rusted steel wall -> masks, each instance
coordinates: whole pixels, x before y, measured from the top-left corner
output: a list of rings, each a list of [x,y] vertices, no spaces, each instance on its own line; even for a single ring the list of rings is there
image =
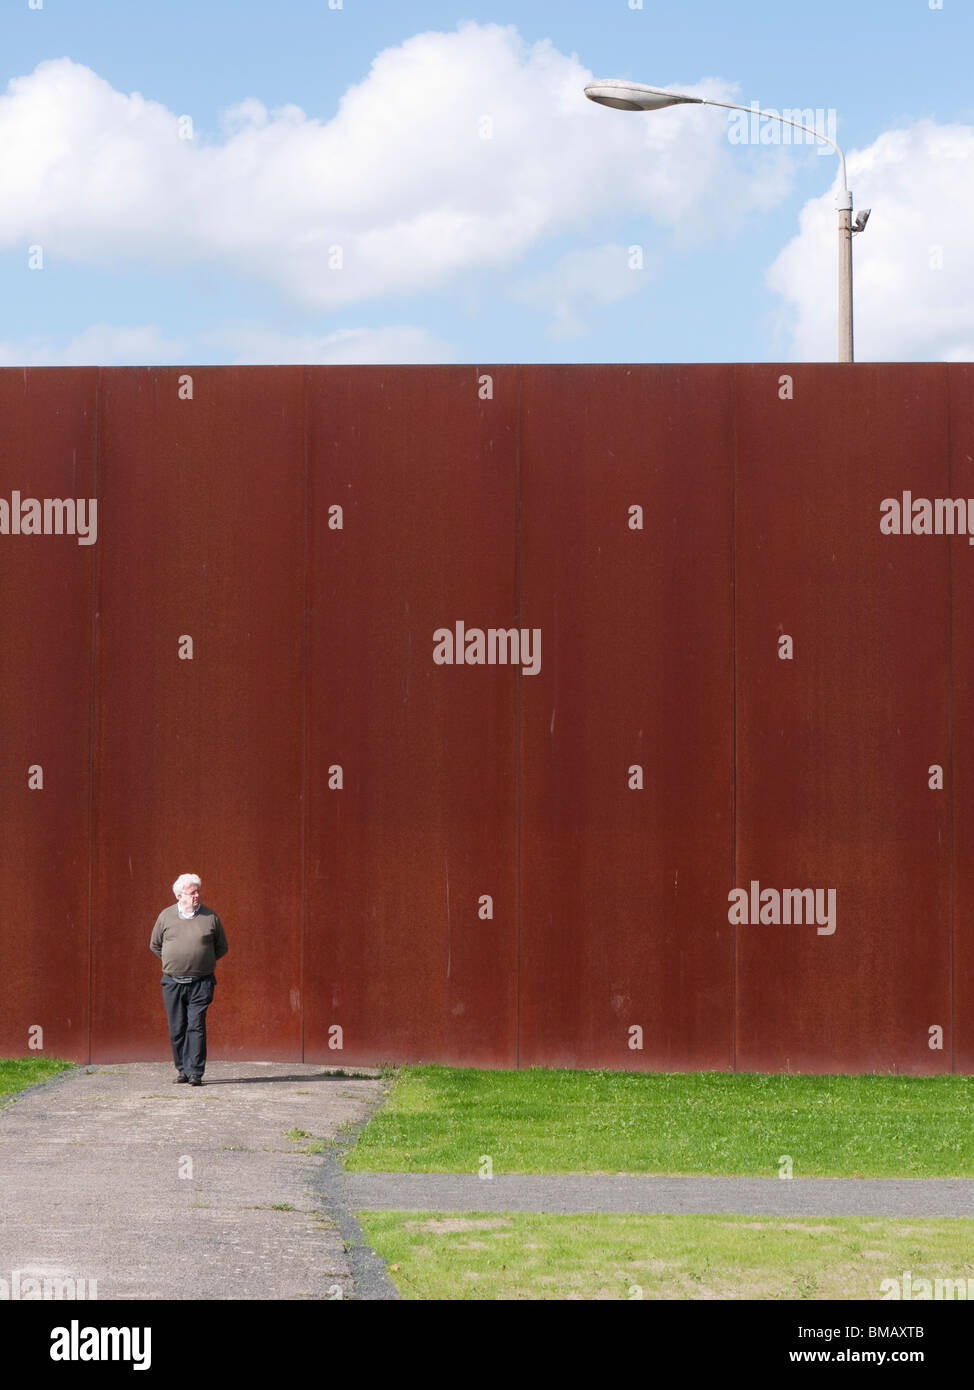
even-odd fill
[[[954,1063],[956,1071],[974,1073],[974,580],[974,547],[956,536],[948,542],[951,562],[948,595],[951,637],[950,689],[951,693],[948,769],[952,813],[953,969],[950,1031],[955,1038]],[[947,368],[949,403],[949,495],[974,500],[974,365],[953,363]],[[932,537],[904,538],[907,544],[928,546],[939,543]]]
[[[880,503],[907,490],[928,498],[948,496],[946,378],[944,367],[858,365],[853,372],[817,365],[785,369],[751,366],[737,369],[736,581],[736,885],[748,889],[821,889],[823,909],[811,924],[751,920],[737,927],[737,1067],[744,1070],[928,1072],[950,1069],[949,791],[929,789],[928,766],[949,761],[948,538],[882,535]],[[928,1027],[945,1026],[945,1049],[930,1050]],[[779,398],[784,371],[793,377],[793,400]],[[835,913],[828,919],[828,890],[835,891]]]
[[[514,1066],[517,910],[516,769],[517,699],[524,678],[509,666],[434,664],[434,634],[438,628],[509,626],[518,621],[515,565],[518,373],[515,367],[492,368],[491,399],[482,399],[475,369],[398,367],[310,372],[308,390],[310,505],[307,895],[305,1047],[309,1060],[368,1062],[424,1059],[475,1065]]]
[[[303,380],[300,367],[251,371],[196,368],[191,375],[192,400],[180,396],[178,372],[164,369],[101,372],[100,430],[102,533],[99,539],[92,918],[92,1055],[99,1059],[159,1057],[167,1054],[158,960],[146,948],[157,912],[174,902],[171,884],[180,871],[203,877],[203,897],[223,918],[233,954],[218,972],[212,1032],[215,1055],[283,1060],[301,1055],[301,794],[303,730],[305,526]]]
[[[5,725],[0,747],[0,1053],[24,1055],[39,1024],[45,1051],[87,1061],[169,1056],[151,927],[177,873],[195,869],[229,933],[209,1029],[211,1058],[682,1069],[974,1071],[974,975],[971,781],[974,777],[974,551],[965,535],[883,535],[883,499],[974,497],[974,373],[963,365],[43,369],[0,371],[0,497],[98,497],[98,537],[0,535],[0,690]],[[786,924],[781,913],[805,889],[824,916]],[[477,630],[508,634],[481,663]]]
[[[78,545],[80,536],[0,533],[0,990],[0,1056],[45,1054],[87,1058],[89,1046],[89,897],[92,620],[94,571],[99,543]],[[97,371],[87,369],[70,372],[52,370],[0,371],[0,495],[10,508],[15,490],[23,500],[97,495],[96,428]]]
[[[720,907],[732,861],[732,492],[733,382],[726,368],[594,367],[548,367],[525,370],[522,416],[522,621],[543,631],[542,672],[521,682],[521,1063],[641,1069],[726,1068],[733,1060],[733,937]]]

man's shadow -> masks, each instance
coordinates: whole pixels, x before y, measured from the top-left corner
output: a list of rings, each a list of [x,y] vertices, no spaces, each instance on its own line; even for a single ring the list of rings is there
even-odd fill
[[[248,1076],[213,1078],[205,1076],[203,1086],[250,1084],[266,1084],[300,1082],[345,1082],[355,1080],[380,1080],[380,1076],[359,1075],[344,1073],[325,1072],[318,1074],[309,1074],[266,1076]]]

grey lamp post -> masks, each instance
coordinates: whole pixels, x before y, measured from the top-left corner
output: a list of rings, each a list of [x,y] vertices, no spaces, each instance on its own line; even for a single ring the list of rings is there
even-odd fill
[[[774,113],[720,101],[673,93],[625,80],[602,80],[585,86],[585,94],[590,100],[612,108],[628,111],[652,111],[679,104],[703,104],[752,113],[772,119],[810,133],[833,147],[839,155],[842,183],[842,190],[837,197],[839,242],[838,271],[838,361],[853,362],[852,235],[864,229],[869,216],[869,208],[858,214],[854,228],[852,224],[853,199],[847,183],[845,157],[840,147],[828,137],[813,128]]]

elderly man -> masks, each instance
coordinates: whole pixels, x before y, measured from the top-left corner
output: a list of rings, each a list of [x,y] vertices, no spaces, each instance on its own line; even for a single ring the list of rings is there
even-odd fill
[[[162,959],[162,988],[178,1082],[200,1087],[206,1060],[206,1039],[205,1016],[215,992],[215,962],[228,952],[228,943],[218,914],[200,902],[201,879],[195,874],[181,874],[172,886],[177,903],[160,912],[152,931],[149,948]]]

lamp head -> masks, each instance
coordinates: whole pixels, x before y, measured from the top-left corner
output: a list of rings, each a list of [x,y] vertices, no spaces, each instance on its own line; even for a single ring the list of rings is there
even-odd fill
[[[705,99],[670,92],[626,80],[607,79],[591,83],[584,87],[585,95],[594,102],[616,109],[632,111],[652,111],[673,105],[686,103],[703,104]]]

